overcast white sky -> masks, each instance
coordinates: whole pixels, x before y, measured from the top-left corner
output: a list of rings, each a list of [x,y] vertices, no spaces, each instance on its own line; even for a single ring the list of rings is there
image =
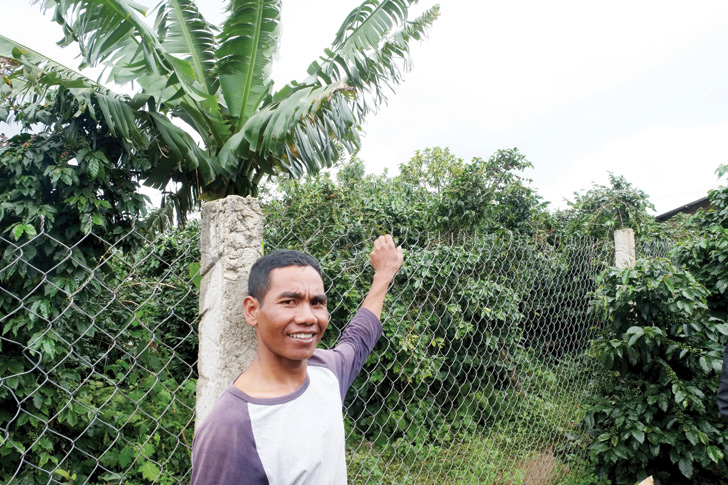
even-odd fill
[[[588,189],[593,182],[606,184],[608,171],[621,175],[648,193],[659,214],[703,196],[719,183],[713,171],[728,159],[728,1],[616,0],[607,3],[578,0],[519,0],[499,1],[441,0],[441,15],[426,41],[412,49],[414,69],[380,112],[367,120],[361,155],[372,173],[395,167],[410,158],[416,149],[446,145],[460,158],[488,157],[498,148],[518,147],[536,167],[528,174],[543,198],[559,208],[576,191]],[[361,1],[355,0],[284,0],[282,50],[273,72],[278,83],[304,78],[306,67],[331,41],[343,18]],[[26,0],[13,0],[11,5],[4,5],[0,33],[75,68],[74,49],[59,50],[53,43],[61,37],[60,29]],[[203,12],[212,23],[220,23],[224,4],[221,0],[198,0]],[[423,0],[419,7],[427,7],[435,3]]]

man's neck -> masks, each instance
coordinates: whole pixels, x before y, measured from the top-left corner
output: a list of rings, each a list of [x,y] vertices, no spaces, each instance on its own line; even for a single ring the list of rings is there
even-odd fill
[[[300,388],[305,381],[307,374],[307,360],[291,362],[283,362],[267,359],[257,353],[252,363],[236,380],[234,386],[253,397],[262,398],[273,398],[288,395]]]

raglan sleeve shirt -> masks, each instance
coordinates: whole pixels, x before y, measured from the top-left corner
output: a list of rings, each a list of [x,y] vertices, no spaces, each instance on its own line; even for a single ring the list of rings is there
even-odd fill
[[[219,398],[209,415],[197,430],[193,444],[191,485],[214,484],[342,484],[346,483],[345,443],[342,405],[347,392],[382,333],[380,320],[368,309],[361,309],[344,330],[338,345],[330,350],[317,349],[309,360],[306,380],[299,389],[288,395],[275,398],[255,398],[231,385]]]

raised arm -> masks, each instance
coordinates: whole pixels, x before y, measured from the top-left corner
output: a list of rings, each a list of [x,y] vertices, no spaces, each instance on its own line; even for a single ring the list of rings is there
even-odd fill
[[[370,290],[364,300],[362,307],[370,311],[380,319],[384,301],[389,285],[397,272],[403,264],[403,254],[401,246],[397,248],[390,234],[376,238],[374,244],[374,248],[370,256],[370,261],[375,272]]]

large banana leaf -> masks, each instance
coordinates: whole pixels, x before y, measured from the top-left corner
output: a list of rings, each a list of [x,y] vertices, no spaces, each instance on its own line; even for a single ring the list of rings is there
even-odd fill
[[[406,21],[409,7],[419,0],[365,0],[361,5],[353,10],[347,17],[337,33],[331,49],[342,53],[360,50],[366,50],[378,48],[382,40],[396,26]]]
[[[213,26],[206,21],[199,11],[194,1],[190,0],[169,0],[160,6],[156,22],[158,35],[163,46],[167,53],[189,62],[194,75],[194,79],[201,84],[200,89],[208,95],[215,94],[218,88],[218,83],[214,72],[217,59],[215,52],[217,45]]]
[[[364,91],[372,94],[375,107],[386,101],[385,89],[394,92],[394,85],[400,83],[403,79],[404,72],[410,69],[409,47],[411,40],[420,40],[439,15],[439,6],[435,6],[426,11],[419,17],[413,21],[405,23],[400,30],[393,33],[378,49],[366,53],[362,52],[348,61],[353,64],[344,71],[346,82],[354,87],[360,92]],[[369,110],[366,96],[359,96],[357,100],[358,115],[363,118]],[[338,71],[337,66],[344,62],[336,57],[331,65],[334,71]]]
[[[16,104],[29,101],[43,104],[53,101],[56,91],[63,89],[74,97],[81,109],[89,109],[97,119],[103,119],[111,132],[128,141],[140,152],[146,153],[156,165],[149,176],[148,185],[163,189],[167,183],[185,172],[193,174],[197,182],[203,185],[214,179],[214,170],[208,154],[197,145],[192,137],[161,114],[143,110],[145,97],[141,96],[134,100],[114,93],[90,79],[45,57],[38,53],[0,35],[0,55],[16,65],[7,75],[8,89],[3,90],[3,99],[13,98]],[[92,101],[96,101],[101,112],[94,114]]]
[[[72,95],[81,110],[88,109],[96,119],[103,119],[112,133],[125,139],[143,150],[147,145],[147,135],[140,130],[139,114],[131,105],[131,100],[126,96],[118,95],[87,77],[5,37],[0,36],[0,55],[17,65],[7,76],[11,89],[3,91],[1,99],[11,101],[17,105],[28,103],[47,105],[55,100],[60,89]],[[96,113],[93,108],[93,99],[97,102],[102,113]]]
[[[181,174],[188,174],[187,178],[195,179],[197,187],[210,183],[215,177],[215,172],[212,162],[208,153],[199,147],[190,134],[174,124],[166,117],[158,113],[152,112],[148,114],[149,128],[160,138],[154,142],[159,144],[160,157],[155,160],[155,167],[148,176],[145,184],[164,191],[169,182],[181,180]]]
[[[439,15],[439,5],[430,8],[413,22],[406,22],[408,8],[418,0],[367,0],[349,15],[340,29],[333,44],[318,61],[314,61],[308,68],[309,77],[306,82],[330,84],[339,81],[344,82],[357,90],[369,90],[382,84],[397,83],[401,80],[401,74],[395,62],[401,59],[407,67],[410,40],[420,40]]]
[[[342,148],[353,154],[360,146],[358,128],[369,108],[367,98],[373,98],[374,106],[384,100],[383,91],[399,82],[407,65],[410,41],[421,37],[439,14],[436,6],[413,22],[407,22],[409,9],[417,0],[366,0],[348,16],[325,55],[309,66],[309,77],[302,83],[293,82],[274,94],[270,76],[273,56],[278,46],[281,0],[228,0],[228,17],[219,30],[205,21],[193,0],[159,0],[153,28],[146,21],[144,8],[130,0],[32,0],[54,10],[54,18],[64,29],[63,45],[78,43],[85,65],[110,65],[110,79],[118,83],[133,82],[142,89],[134,98],[119,96],[85,77],[0,36],[0,54],[19,64],[2,80],[13,87],[1,90],[8,96],[42,99],[64,90],[73,94],[81,107],[99,110],[92,115],[105,121],[110,130],[150,159],[153,167],[144,183],[165,190],[165,201],[172,203],[181,218],[197,197],[216,198],[231,194],[255,194],[262,176],[282,171],[297,176],[333,165],[339,158]],[[202,137],[202,146],[169,117],[180,118]]]
[[[3,75],[7,77],[6,84],[13,90],[9,93],[4,96],[23,96],[36,87],[41,87],[45,89],[49,86],[62,86],[70,88],[91,88],[106,91],[103,86],[78,72],[50,59],[31,49],[4,36],[0,35],[0,55],[17,67],[10,69],[8,73]]]
[[[99,119],[104,114],[95,112],[93,100],[97,96],[103,96],[109,106],[124,102],[103,86],[91,79],[38,53],[20,44],[0,35],[0,56],[3,60],[3,78],[5,86],[0,91],[0,101],[5,106],[13,105],[21,109],[14,116],[15,110],[6,110],[7,121],[18,121],[27,125],[36,122],[33,114],[55,104],[61,89],[71,95],[75,100],[79,110],[88,110],[94,118]],[[118,122],[109,119],[109,125],[115,133],[123,133],[122,136],[127,139],[138,139],[141,135],[133,124],[125,125],[126,119],[119,119]]]
[[[231,0],[229,6],[230,14],[222,28],[217,55],[219,59],[218,69],[221,90],[230,115],[235,118],[234,131],[238,131],[243,125],[259,108],[263,99],[269,94],[272,84],[270,77],[273,55],[277,49],[280,33],[279,29],[281,0]]]
[[[204,141],[207,148],[216,151],[230,135],[230,127],[220,109],[217,96],[198,90],[196,81],[189,62],[178,59],[170,54],[166,54],[170,63],[176,71],[166,82],[166,86],[177,86],[178,90],[174,96],[162,99],[158,104],[157,111],[167,111],[175,116],[179,116],[200,134]]]
[[[340,156],[337,142],[350,152],[354,152],[359,146],[356,118],[349,105],[350,89],[342,83],[332,86],[303,88],[294,91],[278,102],[264,108],[251,117],[241,130],[228,140],[217,157],[221,171],[233,181],[242,176],[247,180],[258,180],[264,174],[273,174],[281,170],[298,177],[307,172],[316,172],[335,163]]]
[[[81,51],[83,62],[80,67],[102,65],[111,66],[109,79],[119,84],[135,81],[154,98],[158,106],[174,101],[184,95],[202,97],[211,95],[210,90],[215,88],[213,77],[204,74],[214,62],[214,39],[211,32],[201,33],[207,24],[191,2],[182,0],[172,0],[160,6],[158,29],[168,38],[170,50],[161,42],[157,32],[148,24],[144,17],[146,11],[143,6],[128,0],[34,0],[34,4],[43,2],[44,8],[54,8],[54,20],[63,27],[65,38],[59,43],[63,47],[75,42]],[[175,57],[184,42],[191,50],[181,57]]]
[[[342,81],[353,88],[357,94],[355,105],[356,115],[360,120],[376,106],[386,101],[385,91],[391,89],[402,80],[403,74],[409,67],[409,47],[411,40],[420,40],[439,15],[439,5],[430,8],[414,21],[406,21],[408,9],[417,0],[367,0],[350,14],[340,29],[333,44],[318,61],[314,61],[308,68],[309,76],[303,85],[319,84],[331,84]]]
[[[126,0],[33,0],[33,3],[42,3],[44,8],[54,8],[54,20],[63,27],[65,38],[60,44],[64,46],[74,42],[78,44],[84,60],[84,65],[96,66],[124,51],[138,50],[137,65],[138,72],[154,72],[165,71],[156,34],[142,18],[146,11],[142,5]]]
[[[330,166],[339,159],[339,145],[351,153],[359,148],[358,127],[367,111],[366,101],[363,96],[365,91],[373,91],[375,104],[383,99],[382,89],[402,79],[398,61],[408,61],[409,41],[419,39],[439,15],[439,7],[434,7],[412,22],[406,22],[407,9],[414,1],[400,0],[369,0],[351,14],[340,30],[334,43],[335,50],[328,50],[323,62],[312,64],[312,76],[304,83],[291,83],[266,100],[267,104],[246,121],[243,127],[226,142],[218,156],[219,172],[230,179],[227,185],[216,186],[211,197],[225,196],[231,185],[240,180],[254,183],[263,174],[272,174],[281,170],[297,177]]]

